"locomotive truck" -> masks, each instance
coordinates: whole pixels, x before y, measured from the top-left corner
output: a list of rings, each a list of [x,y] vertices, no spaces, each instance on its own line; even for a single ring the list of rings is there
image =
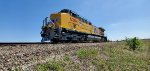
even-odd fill
[[[53,13],[49,16],[51,17],[47,17],[43,20],[43,24],[41,34],[42,39],[41,42],[48,42],[46,41],[51,42],[102,42],[107,41],[107,37],[104,34],[105,29],[101,27],[97,27],[93,25],[92,24],[92,23],[79,15],[73,11],[68,9],[64,9],[60,11],[61,12]]]

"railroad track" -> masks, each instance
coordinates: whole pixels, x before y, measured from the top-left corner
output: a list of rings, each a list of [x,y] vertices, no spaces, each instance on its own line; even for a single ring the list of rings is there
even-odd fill
[[[81,43],[75,43],[71,42],[67,43],[56,43],[44,42],[0,42],[0,46],[6,45],[4,46],[11,45],[22,45],[35,44],[79,44]],[[80,44],[86,43],[87,42],[83,42]]]
[[[48,42],[43,42],[45,43],[37,42],[0,42],[0,45],[7,44],[51,44]]]
[[[43,43],[39,42],[0,42],[0,46],[9,46],[22,45],[27,45],[38,44],[36,45],[43,44],[52,44],[48,42]]]

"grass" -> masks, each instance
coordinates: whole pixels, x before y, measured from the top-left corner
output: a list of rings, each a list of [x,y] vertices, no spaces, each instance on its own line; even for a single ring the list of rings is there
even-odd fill
[[[60,61],[51,61],[47,63],[38,65],[37,68],[38,71],[48,71],[52,70],[57,71],[79,71],[84,68],[81,68],[85,66],[83,65],[86,64],[86,68],[93,66],[95,71],[149,71],[150,69],[150,42],[144,41],[143,47],[139,48],[134,51],[129,48],[125,43],[125,42],[110,43],[106,43],[103,48],[92,47],[90,48],[81,48],[74,53],[76,55],[73,55],[79,58],[79,61],[77,62],[82,62],[79,64],[77,63],[71,59],[73,57],[69,55],[65,55]],[[100,50],[101,48],[101,52]]]
[[[93,48],[82,48],[80,49],[76,52],[76,54],[77,56],[82,59],[89,58],[93,58],[97,56],[98,54],[98,50]]]
[[[106,55],[110,57],[110,58],[107,62],[108,70],[117,71],[115,70],[119,71],[117,70],[122,71],[122,70],[125,71],[146,71],[148,70],[148,66],[150,63],[148,62],[150,62],[149,58],[148,58],[146,53],[148,49],[148,46],[146,45],[139,49],[135,51],[132,51],[126,47],[128,46],[125,45],[125,43],[120,43],[122,44],[116,44],[113,48],[110,44],[106,44],[108,45],[103,49],[103,51]]]
[[[37,71],[64,71],[63,67],[61,62],[57,61],[50,61],[47,63],[43,64],[39,64],[37,67]]]
[[[69,55],[65,55],[63,59],[65,61],[70,61]]]
[[[79,71],[79,65],[73,62],[69,57],[69,55],[65,55],[63,58],[58,61],[49,61],[48,63],[40,64],[36,66],[36,71]]]
[[[17,67],[12,70],[10,71],[23,71],[21,68]]]
[[[148,55],[150,50],[150,42],[143,42],[145,43],[143,47],[139,48],[136,50],[135,51],[131,50],[130,49],[126,44],[125,42],[121,42],[117,43],[107,43],[102,50],[102,52],[98,51],[97,49],[91,48],[85,48],[79,49],[76,53],[79,58],[83,59],[86,58],[84,59],[91,58],[95,58],[91,60],[88,62],[92,62],[92,63],[95,67],[97,71],[148,71],[150,66],[149,67],[150,63],[150,56]],[[98,56],[102,54],[106,56],[104,57],[108,57],[109,59],[107,60],[103,58],[101,58]]]

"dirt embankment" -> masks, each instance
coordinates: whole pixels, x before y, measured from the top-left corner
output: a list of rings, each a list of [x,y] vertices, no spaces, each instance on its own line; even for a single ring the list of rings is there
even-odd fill
[[[79,49],[79,48],[86,47],[101,47],[104,45],[101,43],[73,43],[69,44],[27,44],[11,45],[4,45],[6,46],[0,45],[0,71],[9,71],[16,68],[17,67],[19,67],[25,70],[29,67],[35,65],[39,63],[42,63],[47,61],[51,59],[57,58],[61,58],[62,57],[66,54],[69,54]]]

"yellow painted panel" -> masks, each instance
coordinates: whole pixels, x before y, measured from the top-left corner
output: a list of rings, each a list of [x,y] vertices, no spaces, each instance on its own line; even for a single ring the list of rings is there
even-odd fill
[[[80,32],[91,34],[99,34],[94,32],[95,27],[93,26],[80,21],[80,20],[74,17],[73,17],[66,13],[58,13],[56,14],[52,14],[51,17],[52,20],[59,18],[59,21],[56,22],[56,26],[59,27],[68,29],[73,30]],[[97,28],[96,30],[98,30]]]
[[[54,23],[55,27],[60,27],[61,21],[61,15],[57,13],[55,14],[51,14],[50,18],[52,22],[53,21],[55,24]]]

